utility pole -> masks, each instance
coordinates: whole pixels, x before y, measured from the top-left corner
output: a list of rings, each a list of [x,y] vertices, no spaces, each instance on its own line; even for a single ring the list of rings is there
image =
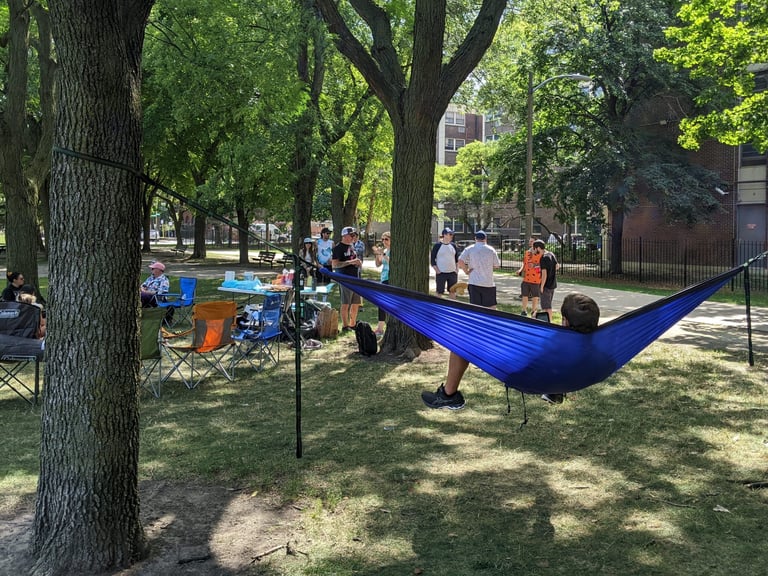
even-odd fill
[[[533,230],[535,210],[535,201],[533,185],[533,125],[534,103],[534,95],[535,91],[552,81],[560,79],[565,79],[577,81],[592,81],[591,77],[580,74],[563,74],[554,76],[547,79],[534,86],[533,83],[533,71],[530,71],[528,79],[526,128],[527,132],[526,171],[525,189],[528,202],[526,232],[525,238],[530,238],[533,234]]]

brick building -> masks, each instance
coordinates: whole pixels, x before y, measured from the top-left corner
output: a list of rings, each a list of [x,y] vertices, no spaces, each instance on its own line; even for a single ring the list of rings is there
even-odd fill
[[[713,189],[712,195],[721,205],[708,222],[702,222],[690,227],[683,224],[667,224],[661,209],[655,205],[640,191],[640,202],[624,220],[624,238],[644,238],[677,242],[699,243],[714,242],[768,242],[768,157],[748,145],[726,146],[714,141],[707,141],[696,151],[687,152],[689,161],[718,173],[724,185]],[[440,125],[437,144],[438,164],[455,165],[457,149],[475,140],[490,141],[514,129],[500,114],[484,116],[465,112],[458,106],[450,105]],[[660,99],[648,106],[632,120],[658,134],[659,138],[676,140],[678,120],[685,115],[677,99]],[[520,234],[521,218],[515,205],[505,204],[492,207],[493,218],[491,228],[497,229],[503,237],[516,237]],[[575,230],[555,221],[552,212],[541,208],[536,215],[545,226],[534,225],[534,233],[543,237],[548,236],[547,230],[561,235],[567,231],[579,233],[578,222]],[[451,225],[462,231],[464,216],[447,206],[440,206],[445,216],[433,224],[435,234],[444,225]],[[766,77],[761,77],[756,84],[758,89],[766,89]]]

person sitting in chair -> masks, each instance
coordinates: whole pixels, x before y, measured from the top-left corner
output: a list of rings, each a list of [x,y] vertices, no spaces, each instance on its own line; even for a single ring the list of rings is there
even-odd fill
[[[165,266],[160,262],[152,262],[149,266],[152,274],[141,284],[140,291],[142,307],[157,307],[157,297],[168,292],[170,286],[168,278],[164,274]]]
[[[36,336],[39,340],[45,337],[47,324],[45,312],[43,305],[37,301],[37,299],[34,286],[25,283],[20,290],[18,300],[23,303],[29,304],[40,308],[40,322],[37,328]]]
[[[18,301],[18,296],[22,286],[24,285],[24,278],[22,273],[18,272],[8,272],[7,274],[8,286],[2,291],[2,295],[0,295],[0,300],[8,302],[13,302]]]

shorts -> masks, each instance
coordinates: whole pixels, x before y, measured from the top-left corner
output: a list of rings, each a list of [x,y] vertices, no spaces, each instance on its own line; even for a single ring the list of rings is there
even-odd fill
[[[522,297],[535,298],[539,298],[540,294],[540,283],[523,282],[521,286],[521,293]]]
[[[489,307],[496,306],[497,302],[496,293],[496,287],[494,286],[490,287],[480,286],[470,284],[468,287],[470,298],[470,303],[482,306]]]
[[[548,310],[552,308],[552,303],[555,289],[551,288],[544,288],[541,294],[540,306],[542,310]]]
[[[340,285],[341,303],[342,305],[349,304],[361,304],[361,298],[359,294],[350,289]]]
[[[439,294],[443,294],[458,282],[458,272],[447,272],[445,273],[441,272],[436,274],[436,292]]]

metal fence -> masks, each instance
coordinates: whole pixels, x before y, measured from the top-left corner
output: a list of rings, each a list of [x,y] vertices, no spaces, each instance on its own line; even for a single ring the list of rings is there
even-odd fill
[[[563,278],[599,278],[625,281],[662,287],[681,288],[705,280],[730,269],[768,250],[765,242],[747,242],[735,240],[724,243],[695,243],[651,240],[640,238],[630,238],[622,241],[622,266],[621,275],[612,271],[607,247],[595,244],[583,243],[564,246],[559,244],[549,244],[547,248],[556,255],[561,267],[559,275]],[[765,261],[761,260],[750,267],[750,285],[752,290],[758,292],[768,292],[768,272]],[[499,247],[503,270],[515,270],[521,263],[523,248],[504,249],[512,243],[501,242]],[[730,290],[743,290],[743,275],[738,275],[729,285]]]

